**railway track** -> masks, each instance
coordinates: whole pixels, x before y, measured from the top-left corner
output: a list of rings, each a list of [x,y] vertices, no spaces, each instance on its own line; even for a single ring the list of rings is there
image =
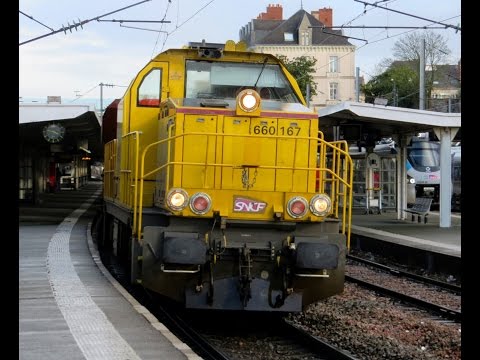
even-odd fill
[[[102,258],[103,263],[120,284],[140,303],[145,307],[176,336],[188,345],[193,351],[206,360],[249,359],[253,358],[272,359],[277,360],[279,355],[284,359],[349,360],[357,360],[354,355],[333,346],[277,314],[272,316],[268,314],[234,314],[219,312],[207,313],[200,311],[190,311],[156,294],[146,291],[143,287],[131,285],[128,280],[128,276],[122,265],[118,263],[114,257],[103,253]]]
[[[189,321],[199,334],[206,338],[224,353],[229,355],[229,359],[250,359],[255,358],[267,360],[277,360],[280,355],[282,359],[354,360],[358,359],[353,354],[331,345],[324,340],[310,333],[297,324],[278,314],[265,314],[247,315],[238,313],[236,314],[222,314],[217,319],[217,315],[208,315],[208,322],[204,317],[195,319],[189,316]]]
[[[374,268],[379,271],[377,276],[374,270],[366,273],[354,268],[355,265],[350,265],[353,271],[348,271],[348,264],[345,280],[351,282],[358,284],[365,288],[372,290],[378,293],[392,297],[401,301],[421,308],[446,319],[461,323],[462,316],[461,311],[448,306],[442,305],[440,301],[431,301],[427,298],[434,298],[431,291],[448,291],[455,295],[453,301],[457,298],[460,307],[460,300],[458,295],[461,295],[461,287],[429,278],[396,269],[382,264],[352,256],[347,256],[347,259],[360,263],[367,267]],[[385,281],[384,274],[387,273],[396,277],[402,276],[416,283],[411,285],[407,282],[401,283],[395,290],[394,282]],[[418,294],[418,283],[422,283],[425,287],[424,296],[428,299],[422,298]],[[416,295],[409,295],[409,286],[415,287]],[[437,290],[432,290],[427,287],[434,286]],[[400,286],[401,291],[397,290]]]
[[[362,258],[372,259],[377,262],[385,264],[393,269],[398,269],[400,274],[412,273],[412,278],[415,274],[421,274],[420,277],[428,277],[432,279],[432,285],[436,279],[442,279],[438,284],[445,283],[453,289],[456,285],[461,289],[461,279],[462,275],[461,266],[461,258],[419,248],[411,247],[392,242],[384,241],[367,236],[353,236],[350,251],[347,255],[347,260],[355,255]],[[429,280],[422,280],[425,282]]]
[[[438,315],[457,322],[461,322],[461,311],[458,311],[447,308],[440,305],[411,296],[365,281],[361,279],[346,275],[344,280],[356,283],[364,287],[382,294],[398,299],[402,301],[413,305],[418,306],[424,309],[435,313]]]
[[[390,273],[390,274],[403,277],[421,282],[421,283],[433,285],[443,289],[449,290],[461,296],[461,286],[446,282],[442,281],[429,277],[420,275],[410,272],[399,269],[398,268],[382,264],[356,256],[350,255],[349,254],[345,257],[349,260],[352,260],[356,262],[371,266],[372,267],[383,270]]]

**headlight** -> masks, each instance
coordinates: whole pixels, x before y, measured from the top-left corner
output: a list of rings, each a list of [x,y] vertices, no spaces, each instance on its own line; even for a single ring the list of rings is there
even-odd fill
[[[188,203],[188,195],[183,189],[173,188],[175,189],[171,189],[167,195],[167,203],[168,207],[175,211],[180,211],[184,209]]]
[[[290,199],[287,204],[287,211],[289,215],[293,218],[298,218],[303,217],[306,213],[308,209],[308,204],[305,198],[298,196],[297,196]]]
[[[413,177],[408,180],[410,184],[414,184],[415,183],[415,179]]]
[[[245,89],[240,92],[238,96],[238,102],[239,106],[243,111],[247,112],[251,112],[255,111],[258,107],[260,103],[260,97],[258,93],[254,90],[250,89]]]
[[[310,210],[314,215],[319,216],[324,216],[328,214],[330,212],[331,208],[331,200],[328,195],[324,194],[317,194],[311,199],[310,204]]]
[[[211,205],[211,198],[205,193],[196,193],[191,197],[190,202],[190,208],[195,214],[200,215],[206,214],[210,209]]]

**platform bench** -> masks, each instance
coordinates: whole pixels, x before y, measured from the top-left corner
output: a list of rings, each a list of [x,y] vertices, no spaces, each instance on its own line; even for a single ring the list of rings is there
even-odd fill
[[[404,211],[412,214],[412,221],[415,221],[415,216],[419,217],[418,218],[418,223],[421,223],[422,216],[425,224],[427,223],[427,219],[433,199],[431,198],[426,198],[418,197],[420,198],[416,198],[414,205],[410,208],[404,209]]]

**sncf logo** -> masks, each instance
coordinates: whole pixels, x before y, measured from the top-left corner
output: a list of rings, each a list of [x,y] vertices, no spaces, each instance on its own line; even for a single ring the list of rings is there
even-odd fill
[[[253,199],[252,199],[237,197],[238,198],[234,198],[234,212],[241,212],[258,213],[262,213],[264,212],[267,205],[265,202],[257,201]]]

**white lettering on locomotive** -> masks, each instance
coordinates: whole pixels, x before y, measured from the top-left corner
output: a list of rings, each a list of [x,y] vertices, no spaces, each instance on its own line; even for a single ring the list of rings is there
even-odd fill
[[[254,200],[255,199],[242,198],[238,197],[240,198],[234,198],[234,211],[237,212],[263,213],[264,212],[267,205],[265,202]]]

